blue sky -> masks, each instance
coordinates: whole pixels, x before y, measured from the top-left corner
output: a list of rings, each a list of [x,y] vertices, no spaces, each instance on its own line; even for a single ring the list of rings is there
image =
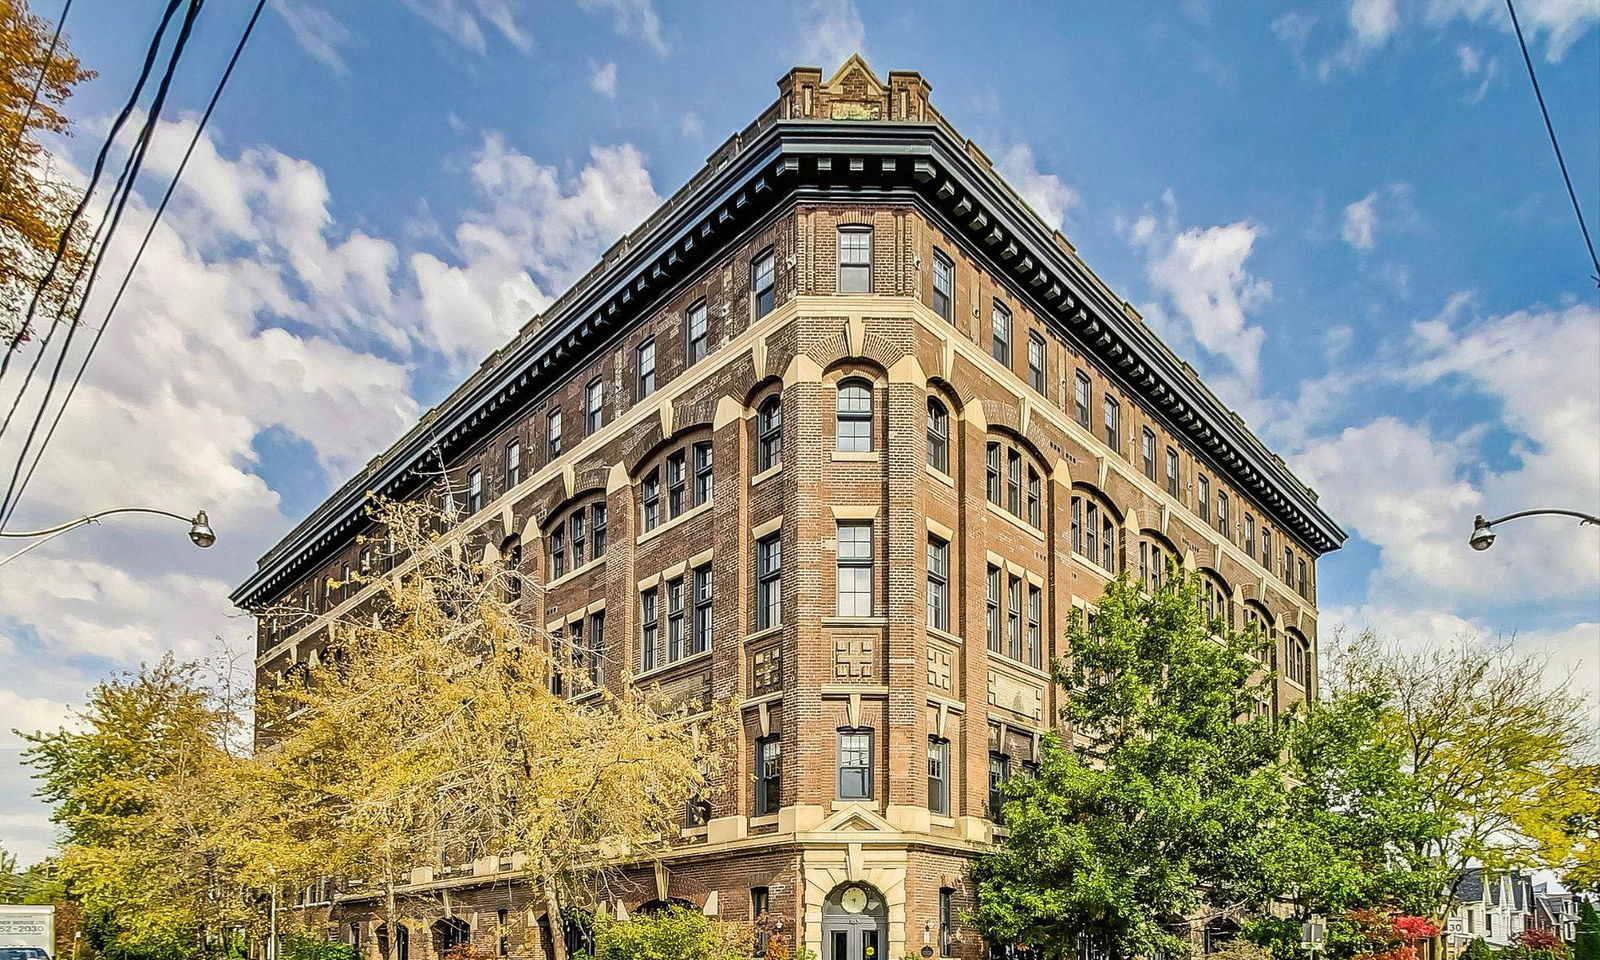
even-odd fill
[[[188,547],[175,524],[135,521],[77,532],[0,571],[0,727],[54,725],[97,677],[175,648],[184,657],[249,647],[249,625],[225,600],[264,549],[555,296],[775,97],[775,80],[795,63],[832,68],[859,49],[876,71],[921,70],[942,113],[987,151],[1013,183],[1321,495],[1353,539],[1321,564],[1322,635],[1369,625],[1411,644],[1469,636],[1511,638],[1600,702],[1600,532],[1550,520],[1523,521],[1486,555],[1465,548],[1472,515],[1541,505],[1600,510],[1600,303],[1501,0],[992,4],[807,2],[671,4],[658,0],[274,0],[17,519],[20,526],[128,502],[210,512],[221,539],[205,553]],[[1600,220],[1600,0],[1520,0],[1519,9],[1585,211]],[[70,102],[80,133],[61,149],[66,169],[82,169],[129,85],[158,3],[78,0],[68,30],[75,52],[101,75]],[[244,0],[212,0],[173,98],[180,110],[152,147],[150,191],[162,185],[247,12]],[[30,860],[46,852],[50,828],[17,761],[17,740],[0,735],[0,843]],[[149,218],[149,197],[129,214],[139,230]],[[36,13],[55,17],[60,3],[35,0]]]

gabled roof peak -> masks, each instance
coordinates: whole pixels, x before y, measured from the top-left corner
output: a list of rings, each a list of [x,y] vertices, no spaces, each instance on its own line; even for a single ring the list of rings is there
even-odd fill
[[[934,122],[937,115],[927,100],[931,88],[918,72],[910,71],[890,71],[887,83],[880,79],[858,52],[848,58],[825,83],[820,67],[795,67],[779,81],[781,117],[786,119],[837,120],[891,120],[917,122]]]

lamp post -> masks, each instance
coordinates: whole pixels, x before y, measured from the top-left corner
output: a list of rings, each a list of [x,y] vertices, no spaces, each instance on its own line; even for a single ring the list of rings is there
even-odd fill
[[[15,553],[0,560],[1,567],[40,545],[78,527],[96,523],[103,517],[127,513],[142,513],[168,517],[190,524],[189,537],[197,547],[208,548],[216,542],[216,536],[203,509],[192,517],[153,508],[137,507],[121,507],[86,515],[56,526],[36,531],[24,532],[0,531],[0,538],[40,538]]]
[[[1496,525],[1511,520],[1534,515],[1557,515],[1577,518],[1581,525],[1600,524],[1600,517],[1575,511],[1560,509],[1533,509],[1513,513],[1494,520],[1486,520],[1481,514],[1475,517],[1473,530],[1469,540],[1471,547],[1477,551],[1485,551],[1494,543],[1496,536],[1492,529]]]

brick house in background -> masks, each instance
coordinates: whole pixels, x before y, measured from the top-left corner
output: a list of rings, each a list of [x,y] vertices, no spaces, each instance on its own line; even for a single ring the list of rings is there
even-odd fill
[[[305,613],[286,629],[262,618],[257,676],[268,684],[317,654],[328,619],[364,602],[318,586],[358,566],[363,494],[437,495],[437,464],[447,465],[467,545],[522,568],[528,607],[583,650],[601,683],[652,683],[676,698],[735,702],[743,730],[722,780],[685,819],[681,846],[657,861],[632,867],[598,906],[615,914],[678,902],[733,920],[766,915],[827,960],[924,955],[980,958],[988,949],[958,918],[974,904],[968,865],[995,837],[995,786],[1032,766],[1061,703],[1047,672],[1075,609],[1091,609],[1107,581],[1122,570],[1157,583],[1169,559],[1205,577],[1208,605],[1235,622],[1259,621],[1274,638],[1272,712],[1315,693],[1317,558],[1344,538],[1308,490],[1001,179],[985,155],[935,112],[920,74],[891,71],[886,84],[854,56],[832,78],[798,67],[779,80],[780,98],[557,302],[273,549],[233,598],[249,611],[290,603]],[[541,958],[560,931],[518,881],[515,857],[417,866],[410,879],[436,922],[406,931],[409,960],[467,941],[479,952]],[[331,904],[334,930],[372,956],[381,935],[372,900],[311,890],[303,900]]]

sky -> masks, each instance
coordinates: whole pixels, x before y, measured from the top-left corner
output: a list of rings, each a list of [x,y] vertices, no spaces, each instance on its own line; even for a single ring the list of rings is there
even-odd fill
[[[1549,518],[1509,524],[1486,554],[1467,548],[1472,518],[1537,506],[1600,511],[1600,296],[1501,0],[1339,0],[1005,3],[701,2],[654,0],[272,0],[10,529],[31,529],[115,505],[208,512],[219,538],[212,550],[193,549],[177,521],[127,516],[63,536],[0,570],[0,845],[29,862],[47,854],[54,834],[9,730],[58,726],[97,680],[173,651],[187,659],[232,650],[248,666],[253,628],[226,598],[263,552],[578,277],[776,97],[775,81],[794,64],[834,68],[858,50],[876,71],[921,70],[939,111],[994,159],[1002,173],[1318,493],[1351,540],[1320,563],[1321,637],[1370,627],[1407,645],[1481,638],[1550,660],[1550,677],[1571,678],[1600,727],[1600,530]],[[1600,0],[1518,0],[1518,10],[1582,204],[1600,227]],[[75,53],[100,74],[68,103],[78,133],[59,148],[62,172],[81,176],[130,86],[161,6],[156,0],[77,0],[66,30]],[[198,26],[121,237],[141,234],[249,11],[245,0],[212,0]],[[58,0],[33,0],[35,13],[55,18]],[[126,241],[107,260],[127,264]],[[104,322],[103,298],[85,316]]]

